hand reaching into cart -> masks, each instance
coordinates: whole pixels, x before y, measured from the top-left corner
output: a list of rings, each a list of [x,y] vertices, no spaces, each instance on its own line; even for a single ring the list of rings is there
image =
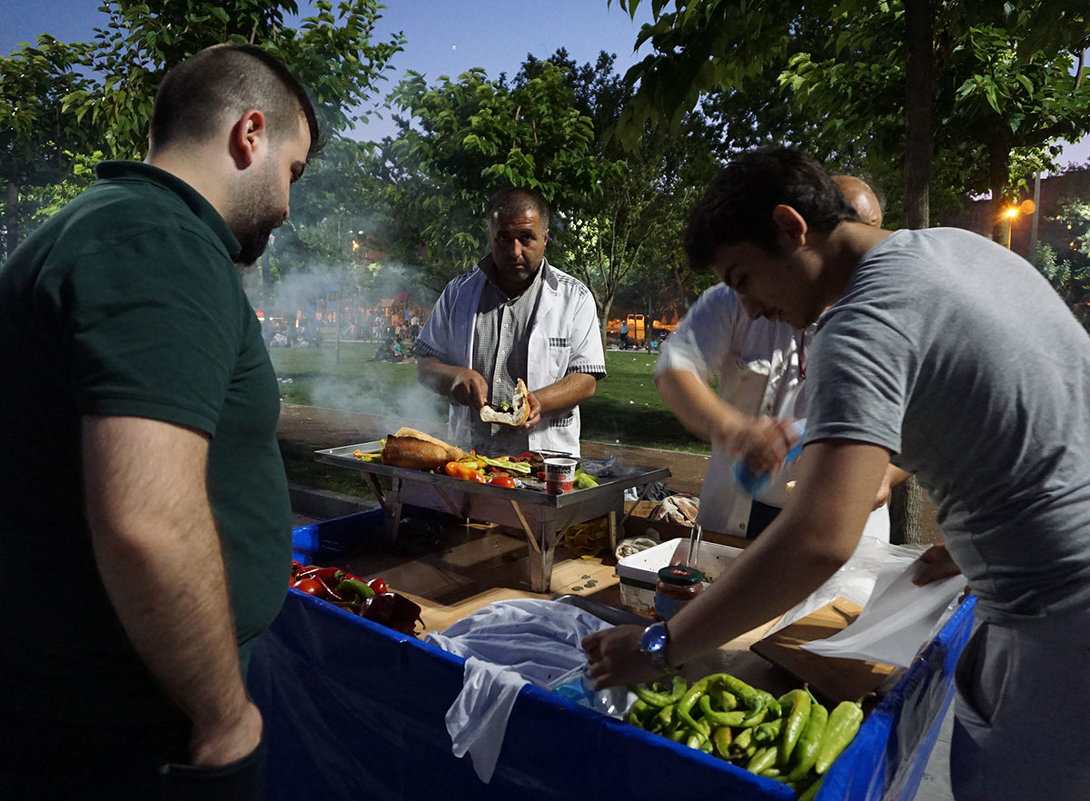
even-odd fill
[[[641,650],[641,639],[644,629],[637,625],[620,625],[593,633],[583,638],[581,645],[587,656],[588,664],[588,673],[596,689],[628,684],[640,684],[660,678],[662,672],[652,665],[649,656]]]

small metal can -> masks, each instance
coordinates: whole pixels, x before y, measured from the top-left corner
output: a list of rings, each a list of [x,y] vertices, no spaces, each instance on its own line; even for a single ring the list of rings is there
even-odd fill
[[[676,612],[700,593],[703,589],[704,575],[697,568],[684,565],[670,565],[659,570],[655,593],[655,609],[656,617],[661,620],[669,620]]]

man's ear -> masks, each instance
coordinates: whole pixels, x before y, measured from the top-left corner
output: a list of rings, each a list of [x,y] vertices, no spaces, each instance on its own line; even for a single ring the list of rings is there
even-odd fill
[[[240,170],[249,167],[254,161],[256,155],[267,143],[267,131],[263,113],[255,109],[250,109],[243,113],[232,129],[230,140],[230,151],[236,166]]]
[[[777,228],[779,237],[785,238],[787,244],[793,247],[799,247],[805,244],[808,226],[804,218],[791,206],[781,204],[774,207],[772,214],[773,221]]]

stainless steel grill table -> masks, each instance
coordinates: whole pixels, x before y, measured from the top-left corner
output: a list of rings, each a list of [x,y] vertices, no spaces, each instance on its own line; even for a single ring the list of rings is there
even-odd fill
[[[549,593],[556,544],[569,526],[608,515],[611,550],[616,547],[618,526],[623,519],[625,490],[635,487],[647,487],[670,476],[669,468],[650,469],[635,468],[621,476],[600,478],[599,486],[552,496],[539,489],[498,487],[429,472],[364,461],[355,457],[353,452],[374,453],[382,450],[381,440],[315,451],[318,461],[362,472],[386,511],[387,537],[396,538],[402,506],[406,504],[449,513],[459,518],[485,521],[521,530],[526,534],[529,551],[529,581],[532,592]]]

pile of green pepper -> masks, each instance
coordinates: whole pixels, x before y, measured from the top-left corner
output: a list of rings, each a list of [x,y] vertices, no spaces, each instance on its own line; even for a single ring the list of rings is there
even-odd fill
[[[776,778],[795,789],[802,799],[812,799],[816,794],[823,776],[836,758],[853,739],[864,719],[860,703],[846,701],[839,704],[830,712],[806,689],[795,689],[778,698],[729,674],[718,672],[689,685],[681,676],[673,676],[669,688],[661,683],[630,687],[637,697],[626,717],[629,723],[726,760],[760,775]]]

